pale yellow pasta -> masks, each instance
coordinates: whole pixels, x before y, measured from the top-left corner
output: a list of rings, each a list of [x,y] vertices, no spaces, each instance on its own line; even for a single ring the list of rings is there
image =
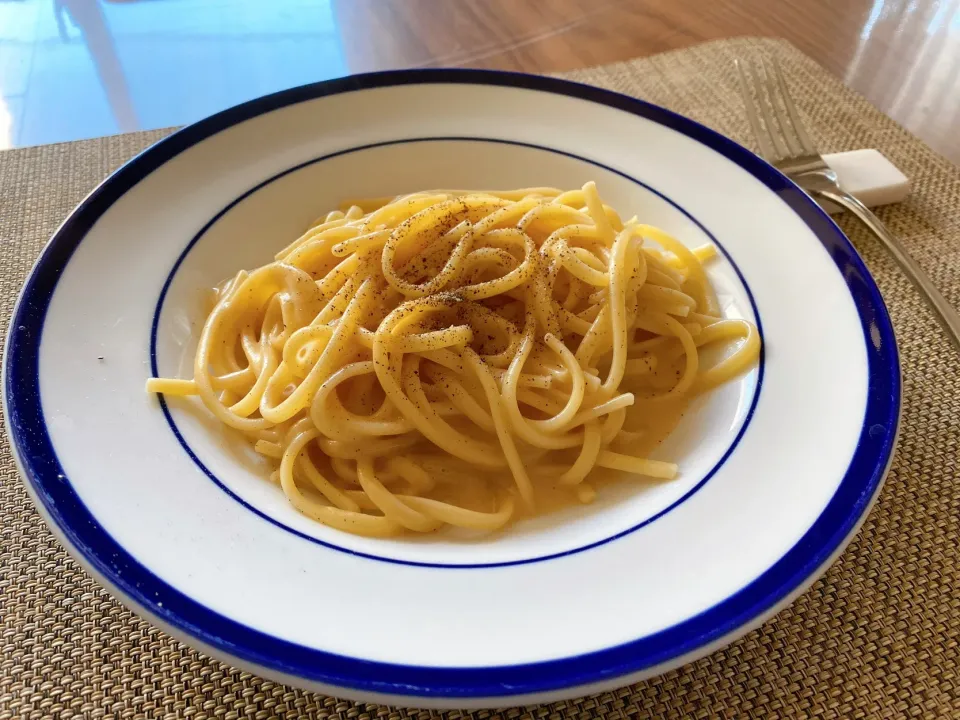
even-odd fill
[[[676,477],[678,466],[646,456],[678,420],[691,398],[748,370],[757,360],[761,345],[756,327],[743,319],[724,319],[702,263],[716,256],[712,245],[689,249],[658,228],[626,221],[602,201],[593,182],[573,191],[533,188],[502,192],[426,191],[397,197],[352,201],[322,216],[264,267],[241,272],[215,290],[216,301],[199,338],[192,379],[151,378],[148,392],[198,397],[219,420],[242,434],[273,469],[269,476],[299,512],[336,529],[372,537],[431,532],[448,525],[490,533],[518,518],[565,502],[591,503],[612,472],[665,481]],[[707,345],[722,350],[708,368],[700,352]]]

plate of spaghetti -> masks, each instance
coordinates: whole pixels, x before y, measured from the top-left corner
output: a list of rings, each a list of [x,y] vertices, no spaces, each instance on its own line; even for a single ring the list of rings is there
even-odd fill
[[[898,354],[886,308],[863,262],[829,217],[785,177],[733,141],[667,110],[614,93],[553,79],[483,71],[404,71],[359,76],[288,90],[231,109],[174,133],[122,167],[80,204],[52,238],[22,292],[6,343],[3,391],[7,425],[25,482],[43,517],[75,557],[122,601],[168,632],[210,655],[276,680],[343,697],[417,707],[501,707],[589,694],[655,675],[721,648],[776,613],[813,582],[852,538],[877,494],[893,454],[900,407]]]

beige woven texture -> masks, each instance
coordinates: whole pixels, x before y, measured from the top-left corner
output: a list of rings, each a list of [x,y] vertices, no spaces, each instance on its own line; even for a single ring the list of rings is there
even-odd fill
[[[839,561],[788,609],[726,649],[659,678],[604,695],[525,710],[475,713],[476,717],[565,719],[570,718],[960,718],[960,362],[915,292],[880,247],[856,223],[844,218],[840,223],[866,259],[890,308],[902,352],[904,391],[903,425],[898,454],[875,509]],[[436,714],[354,704],[279,685],[206,658],[134,616],[111,597],[71,559],[41,521],[21,485],[4,432],[0,444],[0,718],[420,718]],[[912,179],[915,190],[908,201],[878,212],[956,307],[960,305],[960,169],[948,163],[785,42],[730,40],[612,66],[572,73],[568,77],[638,96],[681,112],[752,146],[732,70],[733,57],[762,52],[780,57],[803,116],[824,152],[877,147]],[[158,131],[0,153],[0,330],[4,334],[16,295],[42,245],[77,202],[115,167],[165,134]]]

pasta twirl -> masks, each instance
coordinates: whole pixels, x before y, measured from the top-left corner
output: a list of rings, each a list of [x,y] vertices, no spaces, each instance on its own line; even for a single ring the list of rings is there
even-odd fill
[[[563,498],[589,503],[608,472],[672,480],[678,467],[644,457],[674,424],[690,398],[738,375],[757,361],[760,345],[757,329],[747,321],[723,318],[702,265],[715,253],[711,246],[691,250],[659,229],[620,217],[602,201],[593,182],[573,191],[537,188],[503,192],[432,191],[350,204],[321,218],[265,266],[240,273],[216,289],[216,302],[202,329],[191,380],[150,379],[147,391],[172,395],[196,395],[219,420],[243,434],[275,467],[271,476],[299,512],[342,531],[372,536],[430,532],[447,525],[490,531]],[[729,345],[721,360],[706,368],[700,349],[708,345]]]

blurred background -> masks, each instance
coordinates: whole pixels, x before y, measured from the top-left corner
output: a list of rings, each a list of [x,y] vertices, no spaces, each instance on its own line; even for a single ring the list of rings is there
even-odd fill
[[[280,89],[357,72],[405,67],[460,66],[548,72],[618,61],[733,35],[770,35],[788,39],[942,153],[960,161],[960,143],[955,136],[960,107],[960,0],[0,0],[0,149],[185,124],[239,102]]]

